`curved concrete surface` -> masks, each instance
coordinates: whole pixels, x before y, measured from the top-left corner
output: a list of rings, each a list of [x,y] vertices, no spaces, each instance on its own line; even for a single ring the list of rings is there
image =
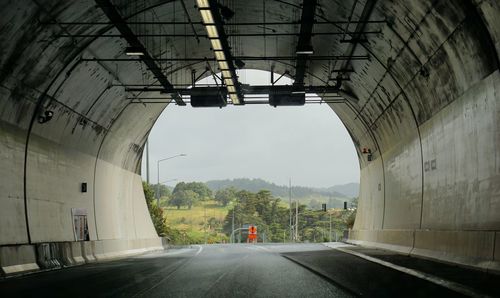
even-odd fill
[[[499,96],[500,4],[495,0],[424,1],[360,0],[355,11],[355,19],[386,20],[386,23],[368,23],[364,30],[382,32],[366,36],[368,40],[351,49],[352,44],[339,42],[343,35],[319,35],[312,38],[315,55],[345,54],[368,55],[369,60],[352,60],[347,66],[341,61],[311,61],[306,84],[323,85],[328,82],[328,66],[354,69],[342,87],[349,94],[345,103],[329,104],[345,124],[358,151],[361,173],[361,187],[358,217],[349,237],[353,241],[490,269],[499,269],[500,243],[500,114]],[[157,238],[145,205],[139,173],[142,152],[147,135],[166,104],[132,104],[129,98],[135,96],[118,85],[155,82],[141,62],[85,61],[80,58],[124,58],[125,40],[115,37],[60,37],[66,34],[118,34],[112,25],[98,24],[67,25],[59,22],[109,22],[94,1],[17,1],[1,1],[3,15],[0,21],[0,182],[0,265],[29,264],[37,243],[70,243],[74,241],[71,208],[82,208],[88,211],[90,239],[96,243],[120,242],[112,251],[132,249],[130,242]],[[296,21],[300,16],[300,1],[295,0],[231,1],[238,22],[255,22],[265,9],[265,22]],[[141,20],[186,21],[180,2],[151,0],[142,2],[114,1],[120,12],[127,21]],[[240,56],[287,56],[294,52],[297,41],[295,35],[276,38],[244,37],[230,39],[234,50]],[[199,45],[194,38],[171,37],[164,39],[162,45],[147,41],[149,50],[163,57],[211,57],[209,42],[202,38]],[[316,21],[347,20],[354,0],[320,1],[316,10]],[[190,84],[192,70],[203,72],[206,63],[163,62],[168,79],[174,84]],[[245,61],[248,68],[294,73],[293,61]],[[36,118],[47,109],[55,113],[50,121],[40,124]],[[185,1],[191,18],[201,21],[193,1]],[[342,31],[341,25],[331,23],[317,31]],[[282,25],[280,31],[296,31],[298,25]],[[191,33],[189,26],[177,26],[176,33]],[[370,162],[362,148],[370,148],[374,158]],[[87,182],[88,192],[82,193],[79,186]],[[151,30],[132,26],[136,33]],[[197,26],[198,33],[204,34],[204,27]],[[163,30],[173,34],[172,25]],[[19,253],[23,248],[31,253]]]

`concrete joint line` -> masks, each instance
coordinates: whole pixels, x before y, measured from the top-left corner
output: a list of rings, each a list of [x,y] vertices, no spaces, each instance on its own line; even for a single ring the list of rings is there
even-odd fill
[[[358,257],[398,271],[407,274],[430,282],[467,296],[474,297],[491,297],[484,294],[477,292],[473,289],[458,283],[451,281],[426,273],[417,270],[411,269],[404,267],[376,258],[357,252],[339,247],[334,248],[335,249],[342,252],[353,255]]]

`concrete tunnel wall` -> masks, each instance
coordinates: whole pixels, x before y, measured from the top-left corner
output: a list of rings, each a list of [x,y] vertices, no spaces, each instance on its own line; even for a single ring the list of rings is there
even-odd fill
[[[358,215],[349,237],[351,241],[493,270],[499,270],[500,246],[500,107],[498,101],[500,82],[498,55],[500,48],[500,4],[494,0],[428,1],[360,1],[360,5],[374,3],[369,19],[387,19],[386,25],[368,24],[366,30],[382,30],[354,49],[357,55],[370,55],[370,60],[353,60],[348,66],[355,70],[341,87],[354,95],[343,103],[329,104],[346,126],[358,151],[361,171],[361,185]],[[166,104],[133,104],[129,98],[136,96],[118,85],[154,80],[140,62],[126,63],[80,60],[84,58],[122,57],[126,42],[121,38],[56,37],[67,32],[84,34],[117,33],[111,25],[80,25],[70,27],[46,22],[106,22],[106,18],[92,1],[1,1],[4,16],[0,21],[0,178],[0,266],[6,271],[26,270],[17,264],[34,264],[33,259],[45,254],[40,245],[59,243],[82,258],[160,245],[149,217],[142,192],[140,169],[142,150],[149,131]],[[262,38],[254,37],[232,42],[238,55],[259,56],[265,54],[288,55],[295,47],[297,37],[285,36],[264,44]],[[211,57],[209,42],[168,38],[167,56]],[[300,1],[273,1],[265,1],[266,21],[295,21],[300,14]],[[164,20],[184,20],[179,3],[172,1],[150,1],[134,4],[136,9],[155,9],[157,18]],[[320,1],[315,17],[319,20],[346,19],[354,1]],[[71,208],[84,208],[88,210],[91,245],[74,242]],[[190,84],[190,71],[203,72],[205,63],[179,63],[167,64],[167,77],[175,84]],[[339,35],[325,35],[312,40],[316,55],[345,52],[349,44],[339,42]],[[237,21],[250,22],[263,12],[262,2],[235,1],[231,4]],[[314,86],[329,83],[324,61],[311,61],[306,82]],[[273,61],[247,61],[248,68],[294,73],[293,63]],[[116,1],[126,20],[135,20],[134,5]],[[54,110],[54,119],[41,125],[35,120],[43,110]],[[374,160],[368,161],[361,148],[371,148]],[[191,18],[198,19],[197,10],[188,4]],[[88,193],[80,193],[81,182],[88,182]],[[295,26],[279,28],[295,32]]]

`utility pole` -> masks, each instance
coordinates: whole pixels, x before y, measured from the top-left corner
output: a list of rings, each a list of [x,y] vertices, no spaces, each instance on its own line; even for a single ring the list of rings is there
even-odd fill
[[[296,226],[295,231],[295,240],[298,241],[298,199],[296,202],[296,209],[295,228]]]
[[[332,242],[332,223],[331,218],[331,214],[329,211],[329,242]]]
[[[148,186],[150,183],[150,178],[149,161],[149,141],[147,138],[146,143],[146,179]]]
[[[232,227],[231,240],[230,238],[232,244],[233,242],[234,244],[234,232],[235,216],[235,207],[234,205],[232,212]]]
[[[293,239],[292,220],[292,209],[291,192],[291,178],[289,178],[289,227],[290,241],[294,240]]]
[[[202,205],[204,205],[204,242],[206,246],[207,243],[207,223],[206,216],[207,218],[206,213],[206,202]]]

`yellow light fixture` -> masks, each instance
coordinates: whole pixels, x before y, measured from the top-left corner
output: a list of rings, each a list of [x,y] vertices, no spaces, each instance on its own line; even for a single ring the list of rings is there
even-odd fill
[[[216,39],[219,38],[218,32],[216,26],[212,25],[207,25],[206,27],[205,25],[208,35],[208,37],[212,39]]]
[[[200,8],[209,8],[209,5],[208,0],[197,0],[197,6]]]
[[[222,72],[222,76],[225,78],[231,78],[231,72],[227,70],[223,70]]]
[[[214,22],[214,20],[212,14],[210,10],[200,10],[200,11],[202,18],[204,24],[213,24]]]
[[[219,39],[211,39],[212,50],[213,49],[215,51],[222,50],[222,45]]]
[[[236,93],[236,90],[234,86],[230,85],[228,85],[227,88],[228,92],[231,93]]]
[[[224,54],[224,52],[220,51],[215,51],[214,54],[215,54],[216,60],[220,61],[225,60],[226,60],[226,58]]]
[[[233,80],[230,78],[225,78],[224,81],[225,84],[228,85],[234,85]]]
[[[236,93],[230,93],[229,96],[231,100],[233,103],[234,104],[240,104],[239,98],[238,97]]]
[[[228,70],[229,68],[229,67],[226,61],[218,61],[219,66],[220,70]]]

